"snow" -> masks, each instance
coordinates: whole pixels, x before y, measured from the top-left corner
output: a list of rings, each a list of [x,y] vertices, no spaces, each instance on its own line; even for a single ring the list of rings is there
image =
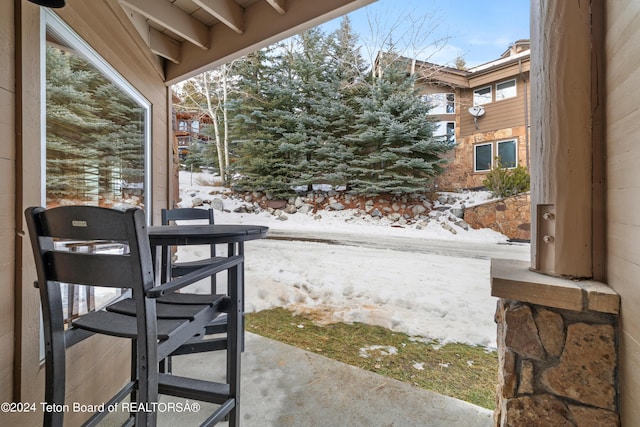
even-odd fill
[[[414,336],[443,343],[458,342],[496,348],[496,326],[494,322],[496,299],[490,296],[489,257],[461,257],[428,253],[418,253],[381,248],[344,246],[305,241],[264,239],[245,243],[246,312],[252,312],[278,307],[285,307],[297,313],[307,313],[319,323],[342,322],[357,322],[378,325]],[[319,220],[314,215],[292,214],[284,221],[265,211],[258,213],[233,213],[234,208],[245,202],[217,194],[225,190],[215,186],[215,177],[209,174],[180,172],[181,207],[191,207],[194,197],[203,200],[222,199],[224,211],[215,211],[217,224],[253,224],[270,226],[270,231],[352,233],[370,236],[372,240],[384,242],[384,236],[455,241],[461,245],[471,242],[495,245],[508,242],[505,236],[490,230],[464,230],[448,220],[449,215],[429,221],[429,225],[418,230],[415,226],[395,227],[389,222],[364,216],[355,216],[353,211],[323,211]],[[469,192],[462,195],[454,193],[459,198],[452,206],[463,204],[468,207],[490,199],[488,192]],[[185,261],[208,255],[208,247],[190,246],[179,248],[178,259]],[[513,259],[528,259],[528,244],[513,245]],[[195,292],[205,292],[205,284],[195,284]],[[457,233],[443,229],[442,222],[447,222]],[[454,194],[441,193],[444,198]]]

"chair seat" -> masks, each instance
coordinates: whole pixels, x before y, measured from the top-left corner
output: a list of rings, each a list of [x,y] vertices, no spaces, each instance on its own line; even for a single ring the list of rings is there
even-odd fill
[[[173,303],[166,303],[158,301],[156,305],[156,315],[158,319],[186,319],[193,322],[195,315],[207,307],[218,306],[225,297],[222,295],[207,295],[208,299],[202,299],[203,304],[194,304],[189,302],[183,303],[178,302],[181,298],[172,298],[177,301]],[[123,314],[130,316],[134,316],[136,312],[135,302],[129,298],[112,304],[105,309],[108,311]],[[189,297],[184,300],[189,301]]]
[[[87,314],[72,322],[74,327],[102,334],[126,338],[137,338],[137,330],[136,317],[118,313],[101,310]],[[173,337],[182,329],[187,327],[190,322],[188,319],[158,319],[157,323],[158,339],[163,340],[167,340]]]

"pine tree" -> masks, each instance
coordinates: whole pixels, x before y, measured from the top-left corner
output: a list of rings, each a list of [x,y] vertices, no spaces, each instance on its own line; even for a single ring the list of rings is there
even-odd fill
[[[450,144],[433,137],[434,123],[427,118],[429,106],[418,97],[414,84],[414,77],[408,75],[405,65],[399,61],[385,62],[385,55],[380,55],[379,72],[370,80],[368,93],[358,99],[360,108],[354,128],[355,132],[350,138],[354,146],[354,158],[350,165],[355,177],[350,183],[353,193],[374,195],[382,193],[402,194],[415,192],[423,190],[429,178],[441,173],[445,160],[440,156],[452,148]]]
[[[273,197],[285,196],[291,193],[293,179],[289,165],[292,161],[290,154],[280,148],[282,136],[290,131],[291,122],[282,118],[281,111],[287,111],[294,101],[294,94],[291,88],[292,74],[286,55],[282,55],[283,47],[279,45],[256,52],[237,62],[234,67],[238,83],[238,91],[231,101],[233,114],[232,123],[232,138],[238,145],[238,160],[234,167],[241,177],[234,183],[239,189],[264,191]]]

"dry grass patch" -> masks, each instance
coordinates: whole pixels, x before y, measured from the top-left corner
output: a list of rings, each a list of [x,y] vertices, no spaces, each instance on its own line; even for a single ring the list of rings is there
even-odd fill
[[[405,334],[394,332],[385,328],[357,323],[351,324],[339,323],[321,326],[305,315],[296,315],[282,308],[246,314],[246,327],[248,331],[364,369],[445,395],[454,397],[490,409],[494,409],[497,378],[497,353],[481,347],[462,344],[447,344],[442,346],[437,343],[414,339]]]

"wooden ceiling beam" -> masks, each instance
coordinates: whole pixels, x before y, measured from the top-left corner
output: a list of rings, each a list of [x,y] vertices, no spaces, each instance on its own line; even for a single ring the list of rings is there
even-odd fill
[[[121,0],[122,4],[137,12],[183,38],[202,49],[207,50],[209,47],[209,28],[179,8],[168,1],[164,0]]]
[[[157,55],[167,59],[174,63],[179,64],[181,57],[181,44],[175,40],[153,28],[150,28],[149,37],[149,46],[152,52]]]
[[[286,13],[286,0],[266,0],[278,13],[282,15]]]
[[[199,6],[208,13],[215,17],[238,34],[244,34],[244,9],[233,0],[192,0]]]

